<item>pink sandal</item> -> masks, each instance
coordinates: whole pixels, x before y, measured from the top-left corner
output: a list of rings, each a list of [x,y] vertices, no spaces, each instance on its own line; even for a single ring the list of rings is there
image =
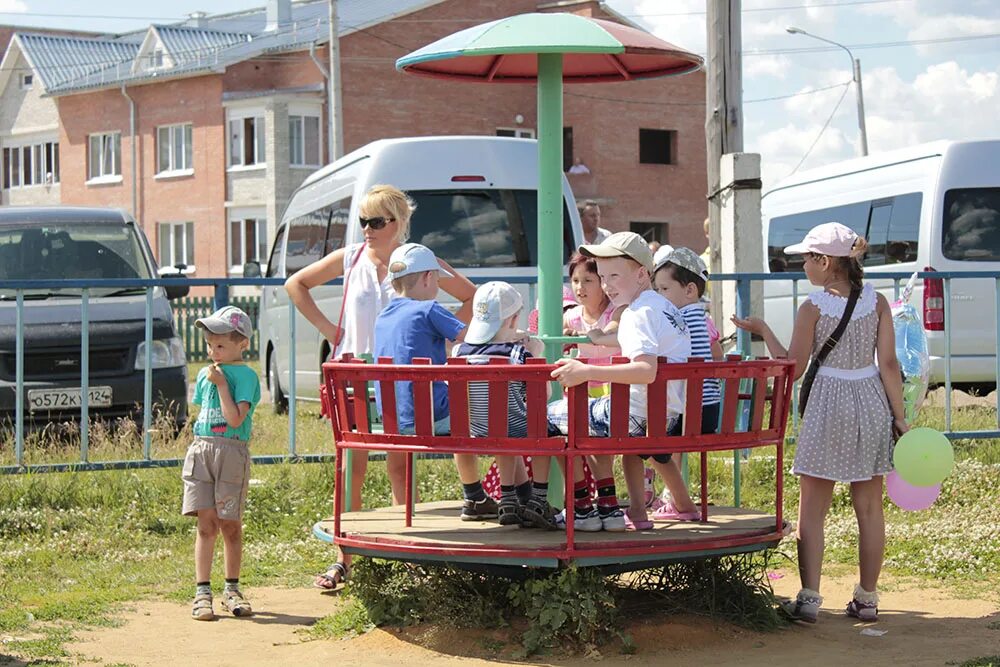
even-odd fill
[[[634,521],[632,520],[628,511],[626,511],[625,514],[626,531],[637,531],[650,530],[654,528],[654,524],[652,520]]]
[[[681,521],[695,521],[700,520],[701,516],[700,512],[696,510],[689,512],[679,512],[674,505],[672,500],[654,511],[652,514],[654,520]]]

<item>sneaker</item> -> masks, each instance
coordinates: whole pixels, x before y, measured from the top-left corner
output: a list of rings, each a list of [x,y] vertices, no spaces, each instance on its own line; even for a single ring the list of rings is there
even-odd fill
[[[515,525],[520,526],[523,522],[521,512],[521,506],[515,497],[510,499],[502,499],[498,506],[499,525]]]
[[[574,512],[574,526],[575,530],[583,532],[598,532],[603,530],[603,522],[600,516],[599,512],[596,508],[592,508],[583,512]]]
[[[556,519],[557,513],[549,504],[546,500],[534,497],[522,507],[522,517],[524,524],[534,527],[552,530],[558,530],[560,527]]]
[[[800,621],[808,623],[816,623],[820,606],[822,604],[823,598],[813,591],[806,589],[801,589],[794,600],[785,600],[780,602],[780,608],[788,618],[794,621]]]
[[[624,511],[619,507],[607,514],[599,515],[600,520],[602,524],[602,529],[609,532],[624,532],[627,528],[627,523]]]
[[[233,590],[228,590],[223,592],[223,604],[234,616],[241,617],[250,617],[253,613],[250,603],[245,599],[242,593],[238,588]]]
[[[483,500],[475,501],[468,499],[464,499],[461,515],[461,521],[479,521],[497,519],[499,512],[499,507],[496,501],[487,495]]]

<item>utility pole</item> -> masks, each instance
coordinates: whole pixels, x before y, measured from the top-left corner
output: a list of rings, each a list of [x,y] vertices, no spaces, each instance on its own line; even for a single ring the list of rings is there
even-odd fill
[[[329,46],[328,113],[329,117],[328,138],[328,161],[332,162],[342,156],[344,149],[342,95],[338,19],[338,5],[337,0],[328,0],[329,16]]]

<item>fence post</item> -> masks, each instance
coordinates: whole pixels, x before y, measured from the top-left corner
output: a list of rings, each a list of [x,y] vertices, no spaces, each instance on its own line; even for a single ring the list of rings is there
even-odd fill
[[[17,466],[22,466],[24,462],[24,426],[25,410],[24,401],[25,397],[24,380],[24,289],[16,289],[16,349],[15,353],[16,377],[15,440],[15,458]]]
[[[81,419],[80,430],[81,438],[81,463],[87,464],[89,453],[89,288],[83,288],[81,292],[81,359],[80,363],[81,375]]]
[[[229,287],[228,283],[223,282],[215,284],[214,299],[214,310],[217,310],[229,305],[230,301],[229,294]]]

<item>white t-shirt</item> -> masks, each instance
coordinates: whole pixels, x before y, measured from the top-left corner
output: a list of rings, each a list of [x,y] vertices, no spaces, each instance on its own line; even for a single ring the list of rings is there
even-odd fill
[[[376,268],[369,258],[367,252],[361,252],[362,244],[354,244],[347,247],[344,257],[346,291],[342,325],[344,332],[341,342],[334,354],[335,357],[348,352],[355,355],[372,354],[374,349],[374,327],[377,316],[395,296],[388,274],[383,282],[379,282]],[[333,317],[340,316],[338,311]]]
[[[645,290],[622,313],[618,331],[618,339],[623,355],[633,361],[644,354],[656,357],[665,357],[671,362],[686,362],[690,354],[690,340],[684,318],[678,309],[668,300],[653,290]],[[670,418],[684,413],[685,395],[685,381],[670,381],[668,388],[667,412]],[[644,420],[647,416],[647,386],[639,384],[630,387],[630,414]]]

